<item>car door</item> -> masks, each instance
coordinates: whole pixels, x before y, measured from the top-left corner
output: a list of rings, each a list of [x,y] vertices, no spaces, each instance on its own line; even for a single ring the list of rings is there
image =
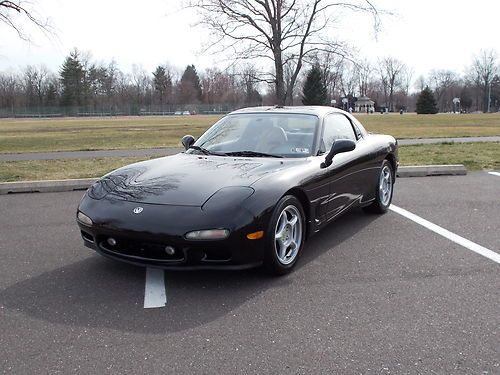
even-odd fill
[[[327,210],[327,221],[331,220],[346,209],[362,199],[363,191],[363,165],[365,161],[364,156],[366,152],[361,134],[357,134],[351,122],[346,116],[341,113],[331,113],[324,118],[323,132],[321,142],[320,151],[329,152],[334,141],[340,139],[349,139],[356,142],[356,148],[352,151],[335,155],[333,162],[327,169],[327,176],[329,183],[329,200]]]
[[[372,141],[370,141],[370,135],[366,133],[361,123],[356,118],[351,115],[346,115],[351,122],[355,131],[357,139],[356,149],[360,155],[358,175],[360,181],[361,193],[361,201],[364,202],[372,200],[374,196],[378,182],[381,164],[384,157],[374,145]]]

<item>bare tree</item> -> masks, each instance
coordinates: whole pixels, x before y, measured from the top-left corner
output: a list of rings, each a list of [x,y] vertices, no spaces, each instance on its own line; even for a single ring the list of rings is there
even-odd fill
[[[27,41],[31,39],[25,31],[21,23],[17,20],[16,16],[21,16],[36,26],[44,32],[50,34],[52,33],[52,29],[48,19],[44,19],[37,14],[33,6],[33,3],[29,1],[17,0],[0,0],[0,22],[15,30],[20,38]]]
[[[0,109],[6,109],[10,115],[14,115],[14,111],[17,106],[18,99],[20,95],[21,88],[19,82],[20,81],[19,77],[14,74],[0,73]]]
[[[243,103],[253,105],[262,103],[262,98],[258,90],[259,81],[257,78],[258,73],[255,65],[247,64],[241,68],[241,72],[240,85],[242,86],[244,93],[244,98]]]
[[[407,112],[409,106],[408,103],[409,93],[411,85],[412,86],[414,71],[415,70],[411,67],[405,66],[402,72],[401,73],[401,89],[404,96],[404,108]]]
[[[132,72],[131,79],[134,89],[133,89],[136,102],[139,107],[145,104],[148,104],[152,90],[152,79],[143,67],[139,65],[132,65]]]
[[[365,59],[360,62],[357,65],[358,76],[359,82],[359,92],[360,96],[367,96],[369,82],[370,82],[373,70],[373,68],[369,61]]]
[[[424,76],[423,75],[419,75],[419,76],[416,80],[414,86],[414,88],[420,92],[427,86],[427,82]]]
[[[342,76],[345,66],[346,61],[345,57],[331,51],[325,51],[314,55],[314,60],[310,63],[318,65],[321,69],[324,83],[327,88],[327,95],[330,100],[335,98],[340,95],[339,88],[342,83]]]
[[[452,102],[453,98],[459,95],[459,91],[457,90],[456,85],[459,80],[458,76],[455,72],[448,70],[432,70],[429,76],[430,83],[431,83],[430,87],[433,89],[436,100],[440,111],[443,112],[450,111],[452,108]]]
[[[490,92],[491,88],[490,86],[495,76],[500,73],[500,67],[498,64],[498,53],[494,50],[481,50],[478,56],[475,56],[471,69],[475,77],[475,80],[482,94],[483,104],[483,109],[485,112],[490,110]]]
[[[344,65],[342,72],[341,81],[341,92],[344,97],[348,98],[349,102],[349,106],[353,106],[353,99],[355,95],[356,88],[358,87],[359,77],[359,71],[357,67],[354,63],[347,61]]]
[[[401,61],[393,57],[386,57],[379,61],[379,71],[382,84],[384,88],[384,93],[386,100],[386,105],[389,111],[394,111],[394,95],[396,88],[400,85],[401,81],[401,75],[405,68],[405,64]]]
[[[208,104],[217,104],[230,102],[235,100],[235,82],[232,76],[221,71],[216,68],[212,68],[207,70],[202,74],[201,83],[203,90],[203,103]]]
[[[28,65],[23,72],[23,87],[27,102],[27,106],[41,106],[43,103],[43,99],[45,95],[48,88],[49,80],[49,75],[50,73],[46,66],[43,65],[39,66],[34,66]]]
[[[414,73],[415,73],[414,69],[411,67],[405,66],[401,74],[401,88],[406,96],[407,96],[409,95],[409,91],[412,86]]]
[[[269,83],[273,83],[278,104],[288,104],[292,102],[294,88],[306,57],[314,52],[331,50],[346,53],[338,50],[341,43],[329,37],[335,34],[334,25],[341,9],[367,13],[373,16],[375,28],[379,25],[379,11],[370,0],[348,0],[341,2],[328,0],[188,0],[188,5],[199,12],[202,24],[208,27],[212,32],[215,40],[211,47],[220,46],[222,51],[231,51],[237,60],[244,59],[264,58],[270,60],[274,66],[274,70],[270,75]],[[286,84],[288,72],[288,85]]]

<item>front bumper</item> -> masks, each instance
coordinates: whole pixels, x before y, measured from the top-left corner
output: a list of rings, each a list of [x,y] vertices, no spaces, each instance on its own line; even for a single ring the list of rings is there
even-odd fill
[[[109,258],[137,265],[170,269],[212,269],[219,268],[238,269],[254,267],[260,265],[263,259],[265,238],[250,240],[246,238],[246,234],[265,229],[264,221],[256,219],[246,210],[242,208],[236,212],[227,213],[214,211],[210,212],[203,211],[200,207],[188,206],[169,206],[141,204],[143,211],[140,215],[132,213],[137,203],[122,201],[97,201],[86,196],[82,201],[79,209],[93,220],[93,225],[87,226],[78,221],[84,245]],[[226,228],[230,230],[229,236],[223,240],[213,240],[197,241],[185,239],[184,234],[190,231],[211,228]]]
[[[263,252],[262,239],[255,241],[251,244],[234,244],[228,240],[191,243],[186,242],[182,243],[166,239],[153,241],[147,237],[136,236],[132,233],[125,234],[116,232],[100,231],[95,234],[90,233],[89,229],[80,225],[81,232],[84,245],[96,251],[106,257],[136,265],[169,269],[216,269],[220,268],[239,269],[256,267],[262,264]],[[170,255],[164,250],[167,246],[174,249],[175,253]],[[113,246],[107,242],[108,238],[113,238],[117,243]]]

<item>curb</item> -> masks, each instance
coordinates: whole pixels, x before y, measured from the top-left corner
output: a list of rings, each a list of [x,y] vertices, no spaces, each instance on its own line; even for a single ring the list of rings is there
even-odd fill
[[[61,192],[85,190],[98,179],[96,178],[88,178],[84,179],[49,180],[41,181],[6,182],[0,183],[0,195],[20,193],[53,192]],[[399,167],[396,173],[397,177],[419,177],[430,176],[453,175],[466,175],[467,171],[464,165],[430,165],[428,166],[407,166]]]
[[[455,165],[439,165],[417,166],[411,166],[399,167],[396,173],[397,177],[418,177],[433,176],[456,175],[467,175],[467,170],[464,165],[457,164]]]
[[[8,194],[21,193],[50,192],[62,192],[80,190],[85,190],[98,179],[96,178],[88,178],[84,179],[76,179],[56,180],[34,181],[12,182],[6,182],[0,183],[0,195]]]

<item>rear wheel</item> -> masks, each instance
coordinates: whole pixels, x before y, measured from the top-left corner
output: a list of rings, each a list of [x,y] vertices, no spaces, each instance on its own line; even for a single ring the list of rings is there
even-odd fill
[[[388,160],[384,160],[378,179],[376,190],[376,194],[375,201],[370,205],[364,208],[365,211],[375,213],[386,213],[391,203],[393,194],[394,176],[394,172],[391,164]]]
[[[287,273],[293,268],[297,261],[305,238],[305,228],[304,211],[298,199],[291,195],[287,195],[281,199],[276,206],[271,219],[268,231],[268,236],[266,245],[264,265],[269,272],[275,275],[281,275]]]

